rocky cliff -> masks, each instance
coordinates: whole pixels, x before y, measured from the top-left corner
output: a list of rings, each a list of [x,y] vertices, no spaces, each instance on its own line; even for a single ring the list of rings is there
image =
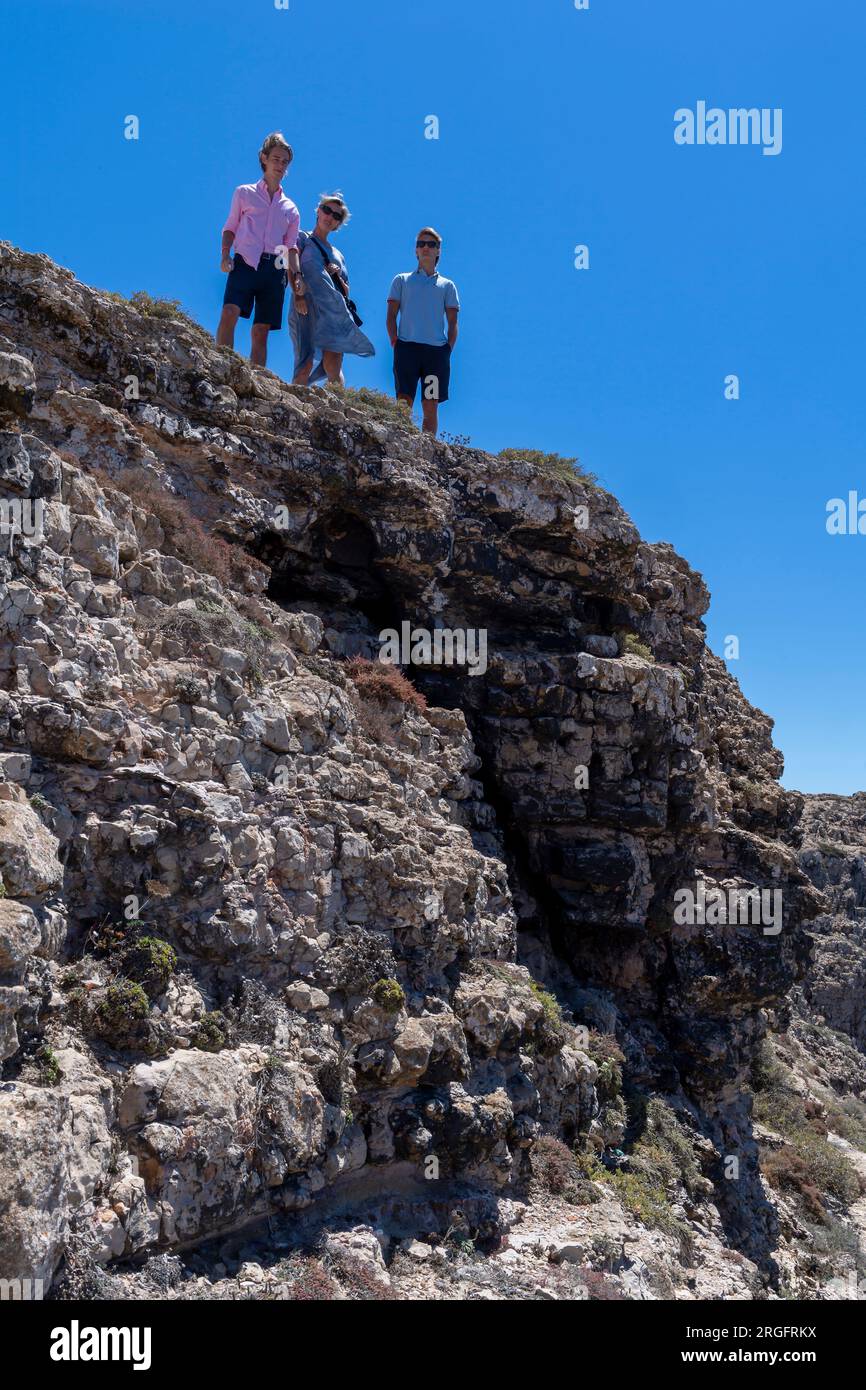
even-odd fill
[[[631,1296],[767,1296],[779,1283],[779,1206],[759,1171],[749,1089],[766,1024],[807,968],[810,920],[826,907],[796,836],[804,799],[781,788],[771,720],[750,705],[704,638],[705,585],[668,544],[646,545],[614,498],[564,461],[516,450],[499,456],[424,438],[394,405],[373,393],[296,390],[223,348],[169,305],[91,290],[49,260],[0,246],[0,499],[3,503],[0,689],[0,1056],[0,1276],[68,1280],[83,1269],[134,1283],[179,1251],[169,1283],[180,1297],[191,1269],[212,1293],[231,1267],[248,1239],[275,1250],[332,1252],[305,1275],[342,1297],[339,1268],[362,1269],[365,1289],[435,1297],[416,1282],[430,1255],[440,1280],[471,1249],[497,1296],[530,1297],[563,1262],[581,1277],[543,1296],[586,1296],[595,1276]],[[781,894],[784,924],[677,919],[676,894],[769,890]],[[380,632],[484,634],[484,661],[444,663],[380,664]],[[834,985],[812,979],[825,1007]]]

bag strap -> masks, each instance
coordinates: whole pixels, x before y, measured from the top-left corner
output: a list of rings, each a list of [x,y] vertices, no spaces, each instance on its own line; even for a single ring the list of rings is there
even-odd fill
[[[325,263],[329,264],[331,259],[327,254],[321,244],[316,237],[313,232],[307,233],[308,239],[312,241],[319,251],[322,256]]]
[[[331,278],[339,292],[348,302],[348,289],[345,282],[342,271],[338,269],[337,275],[331,274]],[[317,248],[322,256],[326,266],[330,265],[332,261],[321,244],[311,231],[307,236]]]

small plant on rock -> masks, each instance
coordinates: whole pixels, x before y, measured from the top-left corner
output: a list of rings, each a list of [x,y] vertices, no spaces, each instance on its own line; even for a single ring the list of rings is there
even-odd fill
[[[760,1123],[776,1132],[785,1142],[777,1148],[761,1145],[760,1167],[770,1185],[799,1197],[807,1217],[824,1225],[830,1218],[829,1208],[834,1200],[846,1209],[861,1196],[862,1182],[856,1169],[844,1152],[830,1143],[820,1106],[799,1093],[794,1076],[778,1058],[769,1039],[765,1039],[753,1062],[751,1077],[755,1095],[754,1116]]]
[[[379,701],[396,700],[420,712],[427,710],[426,698],[419,692],[397,667],[384,662],[372,661],[359,656],[347,661],[347,673],[362,697]]]
[[[366,414],[379,421],[390,424],[414,427],[411,411],[406,405],[383,393],[369,387],[351,388],[335,385],[330,387],[330,391],[347,405],[361,410]]]
[[[441,441],[453,447],[462,447],[467,448],[471,447],[471,437],[460,433],[451,433],[442,429],[439,436]]]
[[[129,298],[129,304],[140,313],[146,317],[166,321],[179,320],[195,331],[198,336],[206,336],[209,344],[212,340],[203,328],[182,306],[180,301],[175,299],[153,297],[146,291],[140,290],[133,293]]]
[[[542,1190],[575,1205],[583,1205],[598,1201],[599,1195],[592,1186],[592,1179],[597,1176],[595,1168],[587,1164],[585,1155],[573,1152],[565,1143],[551,1135],[544,1135],[537,1139],[531,1149],[532,1178],[535,1185]]]
[[[229,1030],[228,1022],[220,1011],[212,1011],[204,1014],[200,1020],[197,1031],[193,1038],[193,1046],[199,1049],[210,1052],[219,1052],[227,1045]]]
[[[596,1091],[599,1101],[603,1104],[611,1104],[622,1092],[623,1076],[622,1069],[625,1061],[625,1057],[612,1034],[603,1034],[590,1030],[586,1052],[597,1067]]]
[[[173,693],[176,700],[192,706],[199,703],[204,692],[201,682],[186,674],[181,674],[175,677],[173,688]]]
[[[96,1008],[96,1018],[102,1030],[108,1037],[125,1038],[131,1027],[146,1019],[149,1011],[149,1000],[141,985],[129,980],[120,980],[109,985],[104,996]]]
[[[545,1020],[550,1027],[556,1031],[561,1031],[563,1023],[563,1018],[561,1006],[554,996],[543,988],[537,981],[531,980],[530,987],[537,1000],[543,1005]]]
[[[120,956],[123,973],[132,980],[138,982],[150,998],[156,997],[164,992],[176,967],[177,961],[176,953],[170,944],[159,938],[151,936],[142,936],[125,947]]]
[[[371,992],[374,1000],[385,1012],[392,1014],[398,1013],[405,1003],[405,994],[401,985],[394,979],[382,978],[376,982]]]
[[[625,630],[621,630],[615,635],[619,638],[622,655],[630,654],[652,662],[654,658],[651,648],[639,639],[636,634]]]
[[[60,1079],[61,1073],[59,1062],[54,1050],[49,1044],[42,1044],[38,1049],[35,1055],[35,1061],[40,1073],[40,1084],[50,1087],[56,1086]]]
[[[497,457],[507,463],[524,463],[537,470],[566,481],[573,481],[577,478],[584,482],[597,483],[596,475],[584,470],[576,457],[562,456],[556,453],[546,453],[540,450],[520,448],[507,448],[500,451]]]

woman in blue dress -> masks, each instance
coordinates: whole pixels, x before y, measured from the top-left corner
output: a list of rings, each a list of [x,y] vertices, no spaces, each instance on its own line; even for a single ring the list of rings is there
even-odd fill
[[[294,349],[294,384],[313,385],[323,382],[344,384],[342,361],[345,352],[367,357],[375,354],[375,347],[356,324],[348,304],[348,277],[345,260],[340,251],[329,242],[329,235],[349,221],[349,211],[341,194],[321,195],[314,232],[299,232],[297,243],[308,311],[306,317],[297,313],[297,293],[289,316],[289,328]]]

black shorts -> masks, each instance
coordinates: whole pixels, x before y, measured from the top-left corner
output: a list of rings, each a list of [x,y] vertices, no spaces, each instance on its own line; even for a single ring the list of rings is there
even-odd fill
[[[451,349],[448,344],[438,346],[427,344],[397,340],[394,352],[394,372],[396,395],[407,396],[414,403],[418,382],[422,387],[422,398],[442,402],[448,399]]]
[[[262,255],[257,269],[246,263],[242,257],[236,253],[233,262],[233,267],[228,276],[223,303],[239,306],[241,318],[249,318],[255,302],[254,324],[267,324],[272,330],[281,328],[284,299],[288,278],[287,270],[278,268],[273,255]]]

